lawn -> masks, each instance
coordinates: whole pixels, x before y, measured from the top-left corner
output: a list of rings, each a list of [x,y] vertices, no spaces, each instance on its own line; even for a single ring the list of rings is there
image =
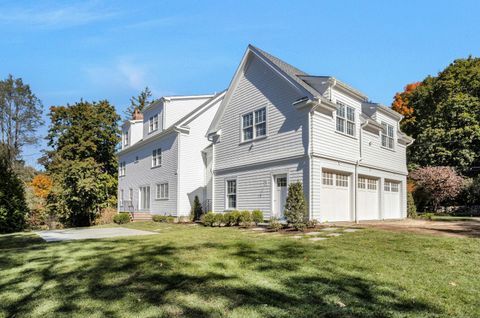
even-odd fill
[[[158,231],[158,235],[97,240],[45,243],[34,234],[22,233],[0,236],[0,317],[177,317],[466,317],[480,317],[480,238],[448,238],[368,229],[316,242],[304,238],[296,240],[281,234],[260,234],[235,228],[211,228],[153,223],[136,223],[125,227]]]

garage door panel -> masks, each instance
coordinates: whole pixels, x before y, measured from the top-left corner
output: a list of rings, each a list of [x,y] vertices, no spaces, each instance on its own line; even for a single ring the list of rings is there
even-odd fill
[[[384,183],[384,219],[397,219],[402,218],[401,209],[400,183],[386,180]]]
[[[372,178],[364,177],[359,177],[358,182],[358,189],[357,193],[358,197],[358,211],[357,216],[359,220],[376,220],[380,218],[379,207],[379,197],[378,180]]]
[[[320,214],[322,221],[326,221],[330,222],[335,221],[350,221],[351,217],[350,213],[351,205],[350,177],[345,174],[329,172],[322,172],[322,185],[320,197]]]

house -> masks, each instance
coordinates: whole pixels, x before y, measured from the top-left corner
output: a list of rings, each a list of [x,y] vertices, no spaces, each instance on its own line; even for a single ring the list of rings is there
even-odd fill
[[[213,163],[213,184],[212,209],[216,212],[261,209],[265,216],[282,218],[289,183],[299,181],[303,184],[308,206],[308,218],[321,221],[348,221],[382,219],[397,219],[406,217],[406,147],[414,141],[399,130],[399,122],[403,117],[389,108],[372,102],[363,93],[331,76],[316,76],[310,75],[255,47],[250,45],[246,51],[207,133],[208,139],[212,141]]]
[[[210,95],[182,96],[165,96],[145,108],[141,113],[137,111],[133,114],[133,118],[124,122],[122,126],[122,140],[121,149],[117,154],[119,165],[118,190],[118,210],[132,213],[136,219],[155,214],[161,214],[177,216],[188,216],[190,212],[190,207],[196,195],[208,207],[207,197],[211,197],[212,189],[208,182],[211,178],[205,174],[207,168],[211,163],[211,143],[205,137],[208,128],[226,92]]]
[[[350,221],[384,219],[398,219],[406,217],[406,149],[414,140],[401,132],[399,126],[402,116],[389,108],[370,101],[365,94],[333,77],[310,75],[253,46],[249,45],[226,92],[215,95],[199,96],[164,97],[123,125],[122,149],[119,153],[119,211],[159,213],[179,216],[188,215],[194,195],[198,195],[206,210],[217,212],[261,209],[266,218],[275,217],[282,218],[289,184],[298,180],[302,183],[308,204],[308,218],[323,221]]]

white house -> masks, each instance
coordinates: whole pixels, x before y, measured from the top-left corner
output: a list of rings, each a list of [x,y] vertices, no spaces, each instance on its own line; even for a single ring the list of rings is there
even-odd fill
[[[368,96],[330,76],[312,76],[253,46],[248,47],[207,134],[213,145],[213,211],[220,212],[236,209],[243,210],[261,209],[266,217],[282,217],[289,183],[296,181],[302,182],[309,207],[309,218],[321,221],[345,221],[406,218],[406,148],[413,140],[398,129],[402,116],[389,108],[369,101]]]
[[[361,92],[330,76],[312,76],[251,45],[246,51],[227,91],[214,96],[164,98],[143,111],[143,119],[131,120],[123,126],[123,148],[119,153],[120,172],[119,183],[119,210],[129,211],[128,206],[134,210],[187,216],[194,195],[198,194],[204,203],[204,209],[217,211],[261,209],[266,217],[282,217],[289,183],[299,181],[303,184],[308,204],[309,218],[324,221],[345,221],[406,218],[406,147],[414,141],[399,130],[399,122],[402,116],[389,108],[372,102]],[[161,152],[161,167],[155,167],[155,148]],[[188,106],[174,106],[188,99]],[[136,136],[141,130],[143,138]],[[141,139],[132,145],[128,142]]]
[[[118,200],[118,210],[133,213],[133,215],[152,214],[161,214],[177,216],[189,216],[192,201],[197,194],[201,202],[206,202],[212,191],[209,187],[210,176],[206,174],[207,166],[211,164],[210,142],[204,137],[225,93],[223,92],[214,95],[180,96],[170,96],[164,97],[144,109],[142,113],[136,112],[131,120],[126,120],[122,127],[122,143],[121,150],[117,153],[119,165]]]

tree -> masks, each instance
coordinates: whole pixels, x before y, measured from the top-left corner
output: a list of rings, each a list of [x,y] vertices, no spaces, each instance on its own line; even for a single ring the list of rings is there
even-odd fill
[[[53,183],[51,178],[47,175],[43,173],[38,173],[30,182],[26,183],[26,200],[29,210],[27,221],[30,228],[39,228],[47,223],[48,218],[47,203],[47,199],[51,192],[52,187]]]
[[[203,213],[203,209],[201,204],[197,195],[194,197],[193,208],[192,206],[193,221],[200,220],[201,217]]]
[[[293,225],[296,229],[300,229],[305,224],[305,220],[307,215],[307,209],[303,189],[301,182],[290,183],[289,187],[284,213],[288,223]]]
[[[131,119],[136,108],[140,111],[141,111],[146,107],[152,103],[153,103],[152,94],[149,88],[145,86],[145,89],[137,96],[131,96],[130,101],[131,105],[129,106],[125,112],[126,118],[127,119]]]
[[[117,145],[119,141],[119,133],[118,122],[120,118],[112,105],[105,101],[88,103],[83,100],[75,104],[50,108],[51,125],[47,136],[48,144],[52,149],[47,151],[42,161],[53,180],[53,187],[48,199],[48,209],[58,216],[63,223],[70,226],[83,226],[92,224],[101,209],[115,204],[117,189],[117,159],[115,155]]]
[[[410,119],[414,119],[404,126],[405,132],[415,138],[415,142],[407,149],[410,163],[422,166],[450,166],[454,167],[464,174],[469,174],[472,167],[480,166],[480,58],[457,59],[435,77],[429,76],[414,89],[408,93],[408,107],[413,109]]]
[[[407,84],[405,87],[403,92],[397,93],[395,94],[393,103],[392,104],[392,109],[403,115],[404,117],[401,122],[401,128],[403,131],[408,130],[408,126],[414,124],[415,122],[414,110],[410,102],[410,98],[414,90],[422,83],[417,82],[415,83]]]
[[[8,233],[22,230],[25,226],[25,219],[28,209],[26,204],[24,190],[22,181],[18,177],[13,169],[9,152],[8,145],[0,143],[0,225],[0,233]]]
[[[464,185],[464,179],[456,173],[454,169],[450,167],[440,166],[436,167],[426,167],[420,168],[410,173],[410,178],[415,181],[416,186],[415,189],[415,194],[423,200],[425,201],[425,205],[431,205],[436,212],[441,204],[448,200],[453,200],[461,192]]]
[[[14,78],[11,74],[4,80],[0,81],[0,142],[8,146],[7,150],[7,154],[12,161],[20,154],[23,146],[29,144],[35,144],[38,140],[36,133],[37,128],[43,124],[41,116],[43,107],[40,100],[32,92],[29,85],[23,83],[22,78]]]

